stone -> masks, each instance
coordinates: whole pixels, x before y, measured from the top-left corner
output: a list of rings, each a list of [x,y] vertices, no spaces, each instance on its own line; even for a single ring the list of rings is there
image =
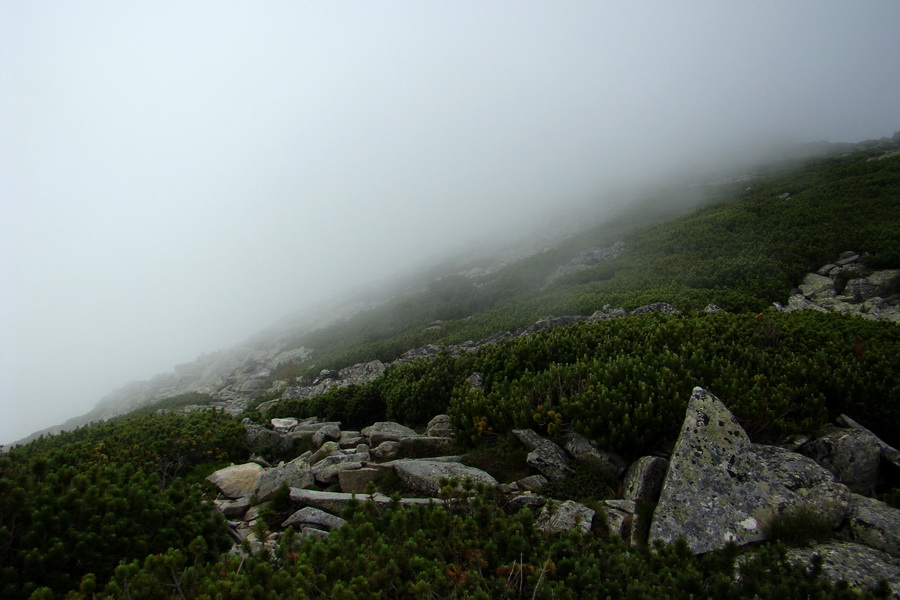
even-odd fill
[[[393,460],[399,455],[400,447],[400,442],[396,441],[383,441],[371,450],[372,459],[380,461],[383,460]]]
[[[338,480],[339,472],[346,470],[354,470],[362,468],[362,465],[370,460],[370,454],[367,446],[363,445],[353,452],[341,451],[337,451],[322,459],[315,464],[312,468],[312,472],[317,482],[324,484],[336,483]]]
[[[326,442],[320,447],[309,457],[308,461],[311,466],[315,466],[320,461],[334,453],[340,451],[340,446],[335,442]]]
[[[670,543],[683,536],[693,552],[700,554],[720,548],[731,542],[741,545],[764,540],[763,526],[787,508],[814,504],[807,497],[827,493],[828,487],[821,484],[833,481],[833,476],[810,459],[773,446],[752,445],[747,435],[721,401],[701,388],[695,388],[670,462],[657,507],[651,520],[649,541],[661,540]]]
[[[526,459],[527,463],[551,480],[560,480],[574,471],[569,465],[566,453],[556,444],[550,440],[542,437],[529,428],[522,430],[513,430],[513,433],[530,451]]]
[[[812,273],[808,273],[802,281],[799,287],[801,293],[807,298],[811,298],[824,295],[834,295],[834,282],[831,278]]]
[[[400,479],[412,490],[435,497],[439,495],[441,488],[439,481],[444,478],[449,479],[455,477],[461,481],[469,479],[476,483],[483,483],[493,486],[498,484],[497,480],[482,470],[459,463],[424,460],[396,460],[391,465]]]
[[[248,495],[234,500],[218,500],[214,501],[215,505],[220,511],[226,519],[240,519],[247,511],[251,506],[251,499]]]
[[[282,523],[282,527],[287,527],[297,525],[311,525],[317,528],[329,530],[337,529],[346,524],[346,520],[317,508],[308,506],[298,510],[291,515]]]
[[[881,452],[882,458],[900,470],[900,451],[889,445],[879,438],[869,430],[848,416],[842,414],[838,417],[837,421],[847,427],[861,430],[872,434],[878,442]]]
[[[663,302],[657,302],[639,307],[631,311],[630,315],[633,316],[652,313],[673,314],[678,314],[679,310],[670,304]]]
[[[607,304],[600,309],[594,312],[588,319],[591,322],[625,317],[629,314],[622,308],[614,308]]]
[[[603,502],[606,508],[607,526],[608,531],[611,535],[615,535],[629,542],[632,537],[632,532],[635,516],[635,505],[634,501],[608,500]]]
[[[566,435],[563,447],[569,455],[578,460],[592,462],[617,477],[621,476],[628,465],[623,458],[614,453],[597,449],[588,439],[581,435],[573,432]]]
[[[370,445],[377,446],[385,441],[398,441],[404,438],[420,435],[410,428],[395,422],[378,422],[361,430],[361,434],[365,437],[369,438]]]
[[[713,303],[709,303],[701,312],[710,313],[727,312],[717,305]]]
[[[366,493],[366,489],[369,482],[377,481],[381,474],[382,469],[376,468],[361,468],[354,470],[343,470],[338,472],[338,481],[342,492],[349,493],[356,493],[361,494]]]
[[[432,418],[426,426],[425,436],[434,437],[453,438],[456,437],[452,428],[449,415],[441,414]]]
[[[543,488],[548,482],[547,478],[541,475],[531,475],[516,481],[515,484],[518,490],[536,492]]]
[[[292,439],[286,436],[251,422],[246,418],[243,423],[246,432],[245,437],[245,441],[246,445],[251,452],[265,454],[282,454],[288,451],[293,447],[294,443]]]
[[[244,520],[248,522],[252,522],[258,519],[264,510],[268,509],[272,506],[272,502],[263,502],[250,507],[244,516]]]
[[[413,457],[433,457],[445,455],[453,449],[455,445],[455,439],[448,437],[420,436],[402,438],[399,442],[399,453],[404,456]]]
[[[349,493],[321,491],[296,488],[290,488],[290,499],[294,502],[303,506],[312,506],[333,514],[341,512],[351,502],[371,501],[378,505],[387,505],[394,501],[389,497],[382,494],[364,495]],[[432,498],[401,498],[398,502],[402,505],[443,503],[440,499]]]
[[[267,470],[260,475],[257,488],[255,492],[259,501],[269,500],[281,486],[305,488],[313,487],[315,483],[314,477],[309,464],[305,461],[295,461]]]
[[[293,418],[274,418],[269,421],[277,433],[288,433],[295,427],[298,425],[298,420]]]
[[[664,458],[652,456],[646,456],[640,458],[631,465],[626,472],[624,479],[624,498],[629,500],[654,502],[658,500],[668,468],[668,461]]]
[[[547,499],[542,496],[528,492],[524,492],[514,496],[509,501],[507,506],[514,512],[518,511],[524,508],[539,509],[547,503]]]
[[[806,548],[793,548],[788,550],[787,557],[790,562],[796,565],[807,566],[811,571],[813,557],[819,557],[822,561],[821,572],[824,577],[834,582],[845,581],[855,588],[872,590],[884,579],[892,593],[892,598],[900,598],[900,560],[880,551],[861,544],[833,541]]]
[[[341,440],[341,430],[336,424],[326,424],[319,428],[312,436],[312,442],[315,447],[319,447],[327,441],[331,441],[336,442]]]
[[[852,494],[850,504],[849,529],[853,539],[868,546],[882,551],[896,558],[900,558],[900,510],[894,508],[883,502],[857,494]]]
[[[878,477],[879,467],[882,452],[880,440],[872,433],[865,430],[828,427],[812,441],[800,448],[802,454],[811,458],[834,474],[835,478],[849,487],[851,491],[862,494],[872,494]]]
[[[563,532],[576,529],[585,534],[590,533],[595,511],[580,503],[570,500],[559,503],[557,502],[548,503],[544,505],[535,523],[535,528],[546,533],[552,533]]]
[[[239,465],[234,465],[218,470],[205,479],[218,487],[222,494],[230,498],[238,498],[252,495],[256,489],[260,477],[264,471],[263,467],[255,463],[248,463]]]
[[[302,527],[299,535],[299,539],[302,540],[309,538],[313,538],[322,540],[327,539],[330,535],[330,533],[314,527],[304,526],[306,527]]]

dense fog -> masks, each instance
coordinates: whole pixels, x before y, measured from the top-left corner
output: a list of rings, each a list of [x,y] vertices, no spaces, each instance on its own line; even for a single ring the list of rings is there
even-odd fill
[[[597,215],[632,189],[686,170],[756,158],[769,148],[810,141],[854,141],[890,135],[900,127],[900,4],[893,2],[596,2],[544,3],[152,2],[39,3],[10,0],[0,10],[0,444],[88,411],[107,391],[238,342],[290,312],[423,263],[478,238],[510,235],[589,202]]]

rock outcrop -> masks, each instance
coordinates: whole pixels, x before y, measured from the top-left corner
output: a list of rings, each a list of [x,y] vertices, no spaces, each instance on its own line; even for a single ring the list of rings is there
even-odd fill
[[[852,251],[845,251],[835,262],[823,266],[815,273],[808,273],[801,282],[798,289],[789,297],[787,306],[775,302],[775,309],[781,311],[812,310],[857,315],[870,320],[882,320],[900,323],[900,269],[873,271],[864,267],[860,255]]]
[[[833,491],[833,475],[809,459],[777,448],[754,446],[733,416],[718,399],[701,388],[695,388],[666,476],[658,505],[651,521],[650,540],[674,541],[683,537],[694,552],[700,553],[721,548],[730,543],[746,544],[764,539],[763,528],[766,523],[789,507],[815,504],[817,497]]]

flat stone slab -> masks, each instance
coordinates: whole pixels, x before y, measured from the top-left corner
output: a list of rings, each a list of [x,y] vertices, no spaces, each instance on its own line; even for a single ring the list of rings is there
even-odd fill
[[[527,464],[533,467],[550,480],[560,480],[574,471],[569,465],[568,458],[564,450],[550,440],[542,437],[531,429],[524,429],[511,431],[530,451],[526,459]]]
[[[469,479],[477,483],[483,483],[493,486],[498,484],[497,480],[482,470],[459,463],[427,460],[395,460],[391,465],[400,479],[415,492],[437,497],[441,489],[439,481],[444,478],[449,479],[455,477],[461,480]]]
[[[372,501],[379,505],[386,505],[392,502],[391,497],[378,493],[373,495],[322,491],[297,488],[290,488],[290,500],[304,506],[311,506],[333,514],[339,513],[352,501],[363,502]],[[403,505],[410,504],[444,503],[441,499],[431,498],[400,498],[399,503]]]

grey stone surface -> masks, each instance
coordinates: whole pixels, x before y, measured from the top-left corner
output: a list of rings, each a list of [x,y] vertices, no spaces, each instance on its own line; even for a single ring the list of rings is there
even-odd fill
[[[621,476],[627,466],[626,461],[620,456],[614,453],[596,448],[588,439],[581,435],[573,432],[566,435],[563,446],[567,453],[574,458],[581,461],[589,461],[600,466],[617,477]]]
[[[849,487],[852,492],[870,495],[873,491],[878,477],[879,465],[882,452],[880,440],[870,432],[856,429],[829,427],[810,442],[799,449],[802,454],[811,458],[834,474],[835,478]]]
[[[426,426],[425,435],[431,437],[436,437],[453,438],[455,435],[451,425],[449,415],[441,414],[432,418]]]
[[[455,440],[449,437],[423,436],[416,436],[412,437],[406,437],[399,440],[399,451],[403,456],[422,457],[433,457],[446,455],[453,449]]]
[[[333,514],[339,513],[351,502],[372,501],[379,505],[386,505],[392,502],[391,498],[382,494],[370,495],[312,490],[297,488],[291,488],[290,495],[291,500],[303,506],[312,506]],[[401,498],[399,502],[403,505],[410,504],[419,504],[442,503],[441,499],[431,498]]]
[[[900,558],[900,510],[891,507],[883,502],[853,493],[850,501],[851,507],[849,518],[849,529],[854,540],[858,542],[887,553],[896,558]]]
[[[498,481],[482,470],[459,463],[423,460],[394,460],[392,466],[400,479],[409,487],[417,492],[435,497],[439,495],[441,487],[439,481],[443,478],[448,478],[456,477],[463,480],[468,478],[477,483],[485,483],[496,487]]]
[[[309,506],[300,509],[287,518],[282,524],[283,528],[296,525],[311,525],[323,529],[330,530],[339,528],[347,523],[344,519],[317,508]]]
[[[544,505],[535,523],[535,527],[539,530],[547,533],[562,532],[576,529],[585,534],[590,532],[595,511],[580,503],[570,500],[562,502],[549,502]]]
[[[806,548],[793,548],[788,550],[787,559],[795,564],[812,568],[813,556],[822,558],[822,575],[833,582],[845,581],[857,589],[874,589],[881,580],[885,580],[892,592],[891,598],[900,599],[900,560],[880,551],[861,544],[833,541]]]
[[[341,430],[336,424],[327,424],[322,426],[312,435],[312,444],[317,447],[320,446],[327,441],[331,441],[336,442],[341,440]]]
[[[222,513],[226,519],[239,519],[244,515],[251,506],[251,500],[249,496],[245,496],[234,500],[219,500],[215,501],[215,505]]]
[[[654,502],[658,500],[663,484],[668,466],[668,461],[664,458],[652,456],[647,456],[637,459],[627,470],[624,479],[624,498],[629,500]]]
[[[396,441],[383,441],[371,450],[372,459],[379,461],[395,459],[399,454],[400,450],[400,442]]]
[[[361,435],[368,438],[372,447],[377,446],[385,441],[398,441],[404,438],[420,435],[410,428],[395,422],[378,422],[361,430]]]
[[[273,430],[279,433],[287,433],[289,432],[298,425],[298,420],[294,418],[274,418],[269,421],[273,427]]]
[[[530,451],[527,457],[527,463],[551,480],[559,480],[573,472],[566,454],[559,446],[550,440],[542,437],[529,428],[521,430],[513,430],[513,433]]]
[[[673,314],[678,314],[680,311],[670,304],[663,302],[656,302],[636,308],[629,314],[633,316],[652,313]]]
[[[240,465],[233,465],[216,471],[205,479],[218,487],[222,494],[230,498],[238,498],[252,495],[256,489],[260,477],[264,471],[263,467],[255,463],[248,463]]]
[[[703,553],[723,547],[730,542],[744,544],[763,540],[763,526],[781,512],[790,507],[812,504],[806,496],[826,493],[829,488],[820,484],[832,482],[832,475],[809,459],[776,447],[752,445],[746,434],[721,401],[701,388],[695,388],[670,463],[659,501],[651,522],[649,539],[671,542],[683,536],[695,553]]]
[[[251,452],[267,454],[268,453],[281,454],[286,452],[292,448],[294,444],[292,439],[284,435],[251,422],[246,419],[243,423],[245,430],[245,442],[248,448]]]
[[[308,488],[314,486],[314,478],[309,464],[305,461],[292,461],[283,465],[269,469],[262,473],[259,478],[257,488],[255,492],[259,501],[265,501],[272,497],[281,486]]]
[[[802,294],[808,298],[822,295],[826,293],[833,295],[834,289],[834,282],[831,278],[812,273],[808,273],[804,278],[799,287]]]
[[[361,468],[354,470],[345,470],[338,472],[338,481],[342,492],[351,493],[357,493],[361,494],[366,492],[366,488],[369,482],[377,480],[380,476],[382,469],[378,468]]]
[[[518,490],[536,492],[543,488],[548,482],[547,478],[541,475],[531,475],[514,482]]]

